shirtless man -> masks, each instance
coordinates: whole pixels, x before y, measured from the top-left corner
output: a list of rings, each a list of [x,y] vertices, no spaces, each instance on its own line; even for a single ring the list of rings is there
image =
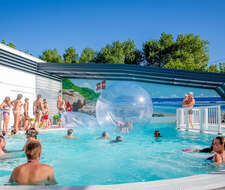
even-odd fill
[[[65,101],[63,100],[61,95],[59,95],[58,98],[57,102],[57,106],[59,117],[59,128],[62,128],[62,113],[65,111],[66,107]]]
[[[33,106],[33,113],[35,117],[35,121],[34,126],[38,131],[38,127],[39,128],[42,115],[43,107],[42,99],[40,94],[38,94],[37,97],[38,98],[34,101]]]
[[[36,141],[30,141],[32,142],[28,143],[25,149],[25,153],[28,161],[25,163],[15,168],[12,173],[9,180],[10,183],[16,183],[22,185],[51,185],[56,184],[56,181],[55,181],[53,168],[50,166],[45,164],[41,164],[39,161],[41,154],[41,150],[42,148],[40,142]]]
[[[23,102],[22,104],[21,100],[23,96],[22,94],[18,94],[17,97],[17,99],[12,102],[13,107],[12,112],[13,110],[14,120],[14,127],[16,131],[17,133],[18,131],[18,126],[20,122],[22,110]]]
[[[187,103],[182,105],[184,106],[182,107],[191,108],[193,107],[195,103],[195,99],[193,98],[193,94],[194,93],[190,92],[188,94],[188,101],[185,102]],[[192,121],[192,117],[193,111],[194,110],[190,109],[188,111],[188,120],[189,124],[193,127],[191,128],[194,128]]]

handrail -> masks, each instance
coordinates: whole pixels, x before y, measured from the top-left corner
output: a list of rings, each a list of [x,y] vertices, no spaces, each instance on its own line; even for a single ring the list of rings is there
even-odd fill
[[[177,123],[176,121],[177,129],[179,129],[190,130],[202,132],[211,132],[216,133],[220,135],[225,132],[225,128],[222,127],[221,116],[221,107],[220,105],[216,105],[214,106],[204,106],[200,107],[184,108],[177,108],[176,113]]]

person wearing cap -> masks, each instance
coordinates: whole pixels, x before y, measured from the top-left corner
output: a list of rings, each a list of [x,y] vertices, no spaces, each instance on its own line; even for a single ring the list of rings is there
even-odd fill
[[[190,108],[192,108],[195,104],[195,100],[193,96],[193,92],[189,92],[188,95],[188,100],[187,104],[184,104],[183,107]],[[192,109],[188,109],[188,120],[189,124],[193,127],[191,128],[194,128],[193,124],[192,119],[193,110]]]

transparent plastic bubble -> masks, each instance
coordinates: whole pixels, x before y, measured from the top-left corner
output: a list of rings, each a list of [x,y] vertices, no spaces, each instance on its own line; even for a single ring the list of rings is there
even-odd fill
[[[102,91],[100,96],[97,101],[96,108],[96,117],[99,124],[104,127],[111,126],[122,126],[127,124],[132,123],[132,125],[138,124],[140,126],[150,122],[152,116],[153,110],[152,101],[151,97],[148,92],[138,85],[134,83],[130,82],[116,82],[118,83],[113,83],[113,85]]]
[[[87,114],[78,112],[64,112],[62,115],[62,123],[64,128],[79,128],[77,127],[84,128],[91,128],[96,127],[98,126],[98,122],[97,122],[96,118]]]

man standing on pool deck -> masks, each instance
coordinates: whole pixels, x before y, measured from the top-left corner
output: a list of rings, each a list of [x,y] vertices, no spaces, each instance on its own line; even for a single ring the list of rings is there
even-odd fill
[[[38,98],[34,101],[33,106],[33,114],[35,117],[35,127],[36,127],[38,128],[40,124],[40,121],[42,116],[43,106],[42,99],[40,94],[38,94],[37,97]]]
[[[193,94],[194,93],[190,92],[188,94],[188,100],[187,104],[184,104],[183,107],[185,107],[189,108],[193,107],[195,103],[195,99],[193,98]],[[191,128],[194,128],[192,121],[192,117],[193,111],[194,110],[190,109],[188,111],[188,120],[189,124],[193,127]]]
[[[41,164],[39,161],[41,154],[42,147],[41,146],[40,142],[36,141],[30,141],[32,142],[28,143],[25,149],[25,153],[28,161],[25,163],[15,168],[12,173],[9,180],[10,183],[16,183],[22,185],[51,185],[56,184],[56,181],[55,181],[53,168],[50,166],[45,164]]]
[[[59,116],[58,114],[59,118],[59,128],[62,128],[62,113],[65,111],[66,107],[65,101],[63,100],[61,95],[58,96],[57,105],[58,112]]]

